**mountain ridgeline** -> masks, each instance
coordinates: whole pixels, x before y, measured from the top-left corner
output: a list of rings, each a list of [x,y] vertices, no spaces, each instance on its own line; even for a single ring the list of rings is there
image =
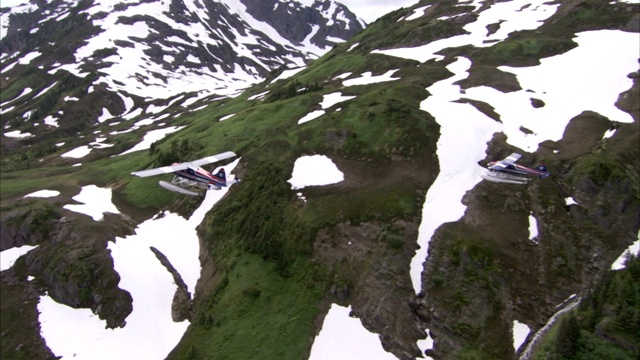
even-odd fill
[[[344,6],[332,1],[315,1],[310,7],[286,0],[189,1],[33,1],[12,9],[3,8],[0,92],[2,170],[0,250],[38,245],[1,273],[0,350],[6,359],[56,359],[41,335],[37,304],[43,294],[74,308],[89,308],[110,328],[124,327],[134,308],[131,294],[121,287],[108,244],[133,233],[138,224],[166,210],[189,217],[202,199],[168,192],[156,185],[158,179],[130,177],[131,172],[232,150],[241,157],[234,171],[241,179],[199,224],[201,275],[192,299],[180,280],[171,312],[175,321],[188,320],[190,325],[168,359],[307,359],[331,303],[349,306],[366,329],[379,335],[384,349],[400,359],[520,359],[637,358],[640,348],[638,305],[638,258],[630,257],[627,270],[611,271],[611,264],[637,238],[640,227],[640,74],[637,68],[627,73],[631,85],[616,96],[615,106],[632,120],[619,122],[586,107],[567,118],[562,136],[531,149],[518,148],[504,132],[495,132],[490,139],[458,138],[458,149],[482,142],[486,163],[518,151],[522,165],[546,163],[552,175],[521,186],[481,181],[450,202],[466,206],[462,218],[438,224],[428,245],[428,259],[421,259],[420,289],[414,289],[410,272],[424,223],[439,217],[422,211],[431,189],[444,169],[438,150],[444,137],[444,121],[421,104],[437,95],[433,85],[452,78],[457,58],[471,62],[465,77],[453,82],[461,89],[452,103],[464,103],[500,126],[508,121],[498,106],[472,97],[472,89],[485,86],[505,95],[527,90],[507,67],[528,68],[577,49],[576,34],[598,31],[640,32],[640,5],[621,1],[575,0],[558,2],[537,28],[514,31],[500,40],[445,46],[427,60],[387,55],[385,51],[433,44],[470,33],[466,28],[494,6],[515,3],[517,13],[542,7],[541,1],[423,1],[387,14],[366,27]],[[328,156],[345,176],[339,183],[293,190],[289,182],[296,159],[313,153]],[[86,184],[110,189],[120,214],[106,213],[100,222],[65,208]],[[546,333],[534,336],[571,295],[582,302]],[[512,341],[514,320],[527,325],[532,331],[519,349]],[[172,131],[143,150],[127,153],[153,131]],[[171,255],[152,250],[177,280],[181,275],[170,264]],[[508,20],[508,15],[485,26],[487,35],[498,33]],[[42,188],[60,192],[51,198],[23,197]],[[545,108],[544,96],[530,91],[530,107]],[[586,79],[592,76],[591,58],[581,61]],[[338,93],[347,100],[326,106],[328,97]],[[528,237],[532,216],[537,221],[535,242]],[[311,121],[300,121],[314,111],[322,115]],[[418,343],[428,337],[434,344],[425,349]],[[520,133],[536,136],[532,130],[520,126]],[[82,156],[68,154],[83,148]]]

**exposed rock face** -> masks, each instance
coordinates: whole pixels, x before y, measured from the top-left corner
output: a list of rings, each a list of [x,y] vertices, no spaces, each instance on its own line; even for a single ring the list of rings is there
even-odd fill
[[[384,348],[402,359],[411,359],[419,356],[420,352],[416,345],[417,340],[425,337],[426,333],[417,325],[421,322],[410,305],[414,302],[415,294],[408,274],[409,264],[416,249],[410,240],[417,238],[417,222],[397,221],[392,226],[374,222],[362,223],[358,225],[345,223],[338,224],[332,229],[319,231],[314,246],[314,251],[318,259],[329,265],[335,273],[334,283],[331,287],[330,292],[335,302],[352,306],[354,316],[360,318],[365,328],[380,334]]]
[[[156,248],[152,246],[150,249],[155,255],[161,263],[171,274],[177,287],[173,299],[171,311],[173,322],[179,322],[191,319],[191,295],[186,284],[177,270],[173,266],[165,255]]]
[[[544,144],[534,156],[546,161],[552,172],[551,178],[534,180],[527,186],[481,182],[462,199],[467,206],[464,217],[457,222],[442,225],[432,239],[423,279],[423,291],[419,305],[428,311],[428,327],[435,340],[435,350],[428,354],[437,359],[454,358],[474,348],[477,354],[495,359],[512,359],[516,351],[509,342],[499,339],[511,339],[513,319],[525,323],[534,331],[541,328],[558,305],[569,297],[586,289],[605,273],[622,248],[635,240],[640,225],[637,181],[639,168],[637,147],[638,131],[636,124],[615,124],[626,127],[624,133],[607,141],[608,155],[601,151],[603,133],[614,125],[598,114],[586,112],[573,119],[567,127],[562,140]],[[503,136],[498,135],[489,144],[489,157],[499,157],[515,150],[505,145]],[[538,236],[531,240],[526,232],[528,219],[532,214],[536,218]],[[564,198],[572,196],[579,204],[566,206]],[[523,164],[532,164],[536,159],[523,157]]]
[[[19,278],[13,270],[9,269],[0,273],[0,291],[2,300],[0,304],[0,312],[2,316],[2,333],[0,333],[0,344],[3,359],[7,355],[14,355],[14,358],[52,360],[57,358],[48,348],[43,338],[39,336],[40,332],[40,325],[38,318],[37,304],[39,300],[39,295],[35,290],[30,282],[26,282],[24,278]]]
[[[34,276],[33,285],[40,293],[46,293],[58,302],[76,308],[89,308],[107,323],[107,328],[124,327],[126,317],[132,312],[132,298],[128,292],[117,287],[121,278],[113,267],[113,261],[107,248],[107,242],[115,236],[114,231],[103,224],[94,222],[83,215],[73,213],[49,212],[45,210],[31,210],[21,215],[8,214],[2,218],[3,233],[1,243],[6,247],[20,246],[26,244],[40,244],[14,265],[17,274],[21,277]]]
[[[332,46],[336,44],[329,39],[348,39],[363,29],[362,25],[357,19],[344,5],[335,3],[331,1],[315,1],[311,7],[305,7],[295,2],[283,3],[278,0],[241,0],[246,5],[249,13],[259,20],[273,25],[280,35],[297,43],[302,43],[308,36],[312,35],[309,42],[321,47]]]

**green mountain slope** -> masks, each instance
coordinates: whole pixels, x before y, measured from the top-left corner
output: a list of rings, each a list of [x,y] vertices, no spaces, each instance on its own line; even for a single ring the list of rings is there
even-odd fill
[[[340,45],[292,77],[271,83],[278,73],[233,99],[206,100],[167,123],[186,128],[155,143],[150,150],[113,157],[137,143],[146,133],[140,130],[109,138],[114,147],[95,150],[74,167],[75,160],[61,158],[55,143],[79,144],[79,137],[72,134],[44,140],[20,151],[8,149],[1,175],[2,249],[24,244],[40,244],[39,248],[2,273],[2,358],[53,358],[38,335],[35,294],[45,292],[72,306],[93,308],[111,326],[119,326],[131,310],[125,292],[119,289],[106,242],[131,233],[136,225],[164,209],[190,215],[201,199],[168,192],[156,185],[158,178],[135,179],[130,172],[233,150],[242,158],[235,172],[242,179],[198,227],[203,269],[190,314],[191,325],[169,359],[306,359],[331,302],[350,306],[368,330],[380,334],[384,348],[402,360],[423,356],[416,343],[429,332],[436,344],[430,356],[443,359],[512,359],[517,355],[511,341],[512,322],[515,318],[536,330],[543,326],[558,304],[570,295],[588,290],[636,235],[640,227],[639,146],[640,86],[636,72],[633,86],[617,104],[635,119],[634,124],[618,124],[587,111],[571,120],[561,141],[544,143],[536,153],[524,155],[525,162],[545,161],[553,171],[551,178],[522,187],[483,182],[465,195],[466,215],[457,222],[444,224],[434,235],[422,281],[424,291],[415,295],[409,274],[426,194],[440,171],[436,154],[440,126],[430,114],[420,109],[420,102],[431,95],[424,89],[452,75],[445,67],[462,53],[473,61],[469,78],[460,84],[464,89],[482,84],[507,92],[519,86],[515,78],[497,69],[501,65],[521,66],[535,64],[542,58],[565,52],[576,45],[570,40],[578,30],[623,28],[631,31],[638,20],[638,6],[595,1],[563,1],[557,13],[536,31],[521,31],[502,42],[485,48],[460,47],[444,50],[445,60],[421,62],[371,53],[375,49],[415,46],[462,33],[461,24],[474,20],[468,8],[447,0],[434,3],[431,15],[412,21],[398,21],[412,10],[404,9],[388,14],[346,43]],[[345,180],[334,185],[304,188],[305,203],[287,181],[298,156],[327,154],[344,174]],[[113,200],[126,216],[108,216],[100,224],[61,208],[88,183],[113,189]],[[336,77],[346,73],[379,75],[398,69],[395,81],[346,87]],[[330,107],[322,117],[301,125],[298,120],[319,107],[324,95],[338,92],[354,98]],[[517,150],[497,133],[488,145],[486,161]],[[527,242],[527,218],[535,212],[545,241],[537,248]],[[29,199],[21,196],[45,188],[62,192],[56,199]],[[110,125],[102,124],[80,133],[88,137],[96,130],[111,131]],[[612,127],[618,130],[609,142],[602,141],[602,133]],[[471,104],[491,117],[492,106],[476,102]],[[564,197],[579,198],[581,206],[567,206]],[[431,3],[424,0],[412,8]]]

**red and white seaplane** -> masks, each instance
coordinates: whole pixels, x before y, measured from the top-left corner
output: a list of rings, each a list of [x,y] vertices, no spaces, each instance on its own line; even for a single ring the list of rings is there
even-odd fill
[[[538,178],[542,179],[549,176],[549,172],[545,164],[538,165],[534,168],[531,168],[516,164],[516,162],[522,155],[517,153],[513,153],[502,160],[491,162],[487,164],[488,171],[481,173],[481,177],[487,180],[495,182],[500,182],[518,184],[526,184],[533,178]]]
[[[192,196],[198,196],[202,190],[219,190],[241,180],[235,178],[231,180],[227,180],[224,168],[222,168],[215,174],[209,172],[200,167],[203,165],[216,162],[236,156],[234,152],[229,151],[189,162],[173,164],[169,166],[133,172],[130,174],[141,177],[146,177],[170,173],[174,173],[174,177],[170,183],[165,181],[159,181],[159,185],[168,190]]]

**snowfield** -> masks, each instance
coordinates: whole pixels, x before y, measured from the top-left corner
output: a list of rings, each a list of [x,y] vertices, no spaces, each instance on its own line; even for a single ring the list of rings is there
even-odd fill
[[[505,133],[509,144],[529,152],[536,151],[542,141],[560,139],[569,121],[584,111],[591,110],[618,122],[632,122],[630,115],[614,107],[618,96],[633,85],[627,74],[637,71],[640,48],[638,34],[614,30],[579,32],[573,40],[579,45],[568,52],[541,60],[540,65],[528,67],[499,67],[502,71],[514,74],[523,90],[505,93],[483,86],[463,90],[455,83],[468,77],[471,60],[461,56],[446,67],[453,75],[425,89],[432,95],[421,102],[420,109],[432,115],[441,127],[437,150],[440,172],[426,194],[417,241],[419,247],[410,264],[411,281],[416,294],[422,291],[421,275],[428,258],[429,243],[440,225],[461,219],[466,210],[461,198],[482,180],[477,162],[486,156],[486,144],[497,132]],[[124,328],[105,330],[105,323],[87,309],[74,309],[56,302],[47,295],[41,296],[38,308],[43,338],[56,356],[68,359],[162,359],[173,349],[189,326],[188,320],[178,323],[171,320],[171,303],[176,287],[173,278],[149,249],[151,245],[163,253],[181,275],[192,294],[200,274],[199,243],[195,229],[229,188],[208,192],[200,207],[187,219],[167,211],[138,225],[135,234],[109,242],[108,247],[121,280],[118,286],[132,294],[133,310]],[[179,92],[192,91],[198,94],[188,99],[178,98],[184,108],[214,93],[230,97],[259,80],[256,75],[237,67],[235,73],[227,74],[218,69],[195,76],[183,76],[146,61],[145,46],[136,44],[129,48],[121,48],[109,60],[114,64],[101,70],[101,80],[108,88],[143,97],[171,98]],[[476,21],[463,27],[468,33],[413,48],[377,49],[373,53],[421,61],[442,61],[441,49],[468,45],[485,48],[505,39],[514,31],[535,29],[556,12],[559,5],[543,0],[516,0],[493,5],[481,13]],[[359,319],[348,316],[351,309],[333,303],[311,348],[310,360],[339,359],[395,359],[383,349],[378,335],[365,329]],[[129,26],[117,22],[121,12],[114,12],[110,3],[90,7],[86,12],[89,18],[103,10],[106,15],[93,20],[94,24],[107,29],[75,52],[75,63],[58,65],[48,72],[67,71],[80,77],[88,76],[79,66],[97,50],[114,47],[114,40],[126,40],[131,36],[145,37],[152,31],[141,21]],[[292,190],[344,182],[344,174],[328,156],[310,155],[296,159],[289,181]],[[111,189],[88,185],[72,199],[82,204],[66,204],[64,208],[102,221],[105,213],[120,213],[111,200]],[[576,306],[579,297],[567,300],[546,326],[524,343],[531,333],[528,326],[513,319],[513,345],[515,350],[523,346],[526,355],[535,341],[561,314]],[[197,38],[198,26],[184,26],[167,17],[168,2],[151,4],[137,3],[128,8],[127,16],[144,14],[157,17]],[[336,76],[345,88],[399,80],[394,69],[377,76],[368,71],[349,79],[351,72]],[[319,110],[311,111],[298,120],[298,125],[319,118],[331,107],[354,98],[336,91],[323,97]],[[254,19],[239,0],[230,0],[227,5],[238,10],[251,26],[284,43],[277,32]],[[119,155],[146,149],[154,142],[184,127],[174,126],[148,132],[140,143]],[[66,158],[83,158],[94,149],[110,146],[103,137],[61,154]],[[26,245],[0,252],[2,270],[8,269],[21,256],[36,247]],[[142,114],[159,114],[171,105],[133,110],[133,100],[124,96],[126,121]],[[456,102],[462,98],[481,101],[493,106],[502,123],[491,119],[468,103]],[[262,60],[248,52],[246,45],[255,45],[255,38],[235,32],[238,52],[260,64]],[[19,64],[28,64],[42,53],[32,52],[3,59],[4,72]],[[13,110],[18,100],[34,90],[26,87],[21,94],[0,104],[0,115]],[[147,85],[136,80],[136,75],[151,72],[166,75],[166,83],[154,78]],[[529,239],[537,243],[545,240],[538,234],[536,217],[529,216]],[[166,115],[143,119],[128,130],[110,133],[116,135],[165,119]],[[640,244],[640,237],[612,266],[612,270],[621,269],[626,252],[638,253]],[[272,82],[287,78],[306,68],[299,59],[291,60],[301,67],[285,71]],[[24,196],[42,198],[59,196],[59,191],[42,190]],[[27,132],[14,130],[2,133],[6,137],[18,139],[33,136]],[[433,347],[433,339],[427,338],[417,342],[422,352]],[[425,5],[401,21],[411,21],[424,15]],[[0,39],[6,35],[8,14],[2,13]],[[204,19],[209,16],[190,0],[185,2]],[[35,6],[27,4],[15,8],[10,12],[31,12]],[[51,116],[44,119],[45,126],[58,127],[57,119]],[[487,36],[487,25],[500,23],[499,30]],[[98,122],[106,121],[114,116],[105,108]],[[544,101],[545,107],[533,108],[531,98]],[[238,163],[239,159],[224,167],[228,175]],[[307,42],[309,54],[323,52]],[[573,198],[567,197],[566,206],[579,206]],[[229,77],[234,79],[233,86],[221,86],[218,81],[229,84]],[[175,38],[190,46],[206,46]],[[174,56],[167,54],[164,58],[167,63],[173,62]],[[613,131],[603,134],[604,141],[613,135]],[[230,114],[219,119],[223,122],[236,114]],[[61,19],[69,13],[51,14]],[[482,2],[475,0],[470,2],[478,8]],[[43,95],[53,84],[35,95]],[[257,101],[267,92],[253,96]],[[27,1],[12,0],[17,6]],[[200,60],[192,56],[189,61],[196,63]],[[185,48],[171,48],[176,53]],[[297,196],[304,201],[303,192]]]
[[[199,259],[199,241],[195,229],[202,221],[207,212],[228,192],[229,187],[216,191],[208,191],[205,199],[188,220],[176,214],[165,212],[140,224],[133,235],[123,238],[116,238],[115,243],[110,242],[108,246],[114,261],[114,267],[121,278],[119,287],[129,292],[133,299],[133,312],[127,317],[125,328],[105,329],[105,323],[87,309],[74,309],[56,302],[46,295],[41,297],[38,307],[42,335],[53,353],[66,359],[163,359],[176,345],[189,325],[188,321],[177,323],[171,320],[171,305],[176,286],[172,276],[161,264],[149,247],[153,246],[162,252],[180,274],[192,295],[201,270]],[[88,199],[80,198],[88,203],[81,210],[93,217],[102,214],[111,202],[111,191],[99,191],[90,186],[83,188],[83,195],[88,187],[91,192]],[[225,167],[228,175],[238,163],[238,159]]]
[[[17,259],[26,254],[38,246],[24,245],[23,246],[11,248],[0,252],[0,271],[8,270],[14,264]]]
[[[319,186],[333,184],[344,180],[344,175],[336,166],[331,159],[323,155],[314,155],[312,156],[303,156],[296,160],[292,174],[292,178],[287,181],[292,184],[292,189],[301,189],[308,186]]]
[[[100,221],[104,218],[104,213],[108,212],[117,214],[121,212],[116,207],[111,201],[111,196],[112,192],[111,189],[105,188],[100,188],[94,185],[89,185],[82,188],[80,193],[72,198],[75,200],[83,204],[69,204],[64,206],[64,208],[75,212],[82,213],[91,217],[96,221]]]
[[[337,360],[344,359],[344,360],[355,359],[379,360],[396,359],[394,355],[387,352],[383,349],[377,334],[367,331],[363,326],[359,319],[349,316],[351,309],[350,307],[343,307],[333,303],[330,309],[324,320],[322,329],[314,342],[310,355],[309,360],[326,360],[333,359]]]
[[[462,196],[480,181],[478,161],[485,157],[487,143],[495,132],[506,133],[508,143],[527,151],[535,151],[541,141],[560,139],[566,126],[572,118],[587,110],[595,111],[615,121],[630,122],[632,117],[615,107],[617,96],[631,87],[633,81],[626,76],[637,70],[640,47],[637,34],[611,30],[581,32],[576,36],[577,47],[563,54],[543,59],[539,66],[515,68],[506,66],[499,69],[515,74],[523,90],[510,93],[503,93],[489,87],[479,87],[462,90],[454,83],[467,77],[471,61],[461,56],[447,68],[456,75],[436,83],[427,89],[432,96],[421,103],[421,109],[433,115],[441,127],[437,153],[441,171],[429,190],[424,204],[418,238],[419,249],[411,262],[411,277],[416,294],[422,290],[421,276],[428,252],[429,242],[436,229],[444,223],[456,221],[463,216],[466,208],[461,202]],[[420,47],[372,51],[377,53],[417,60],[422,62],[432,59],[441,60],[443,56],[435,54],[444,48],[471,45],[478,47],[492,45],[492,41],[505,39],[512,31],[538,28],[542,21],[553,15],[558,5],[550,5],[544,0],[517,0],[506,3],[497,3],[481,13],[477,20],[463,27],[471,33],[435,41]],[[469,104],[453,102],[462,98],[475,99],[490,104],[500,116],[502,123],[495,122]],[[500,31],[486,37],[486,25],[501,20]],[[542,99],[546,105],[537,109],[531,105],[531,97]],[[418,342],[421,351],[432,347],[430,338]],[[585,79],[584,69],[591,69],[589,79]],[[521,127],[531,130],[533,134],[521,132]],[[470,139],[460,146],[459,139]]]

